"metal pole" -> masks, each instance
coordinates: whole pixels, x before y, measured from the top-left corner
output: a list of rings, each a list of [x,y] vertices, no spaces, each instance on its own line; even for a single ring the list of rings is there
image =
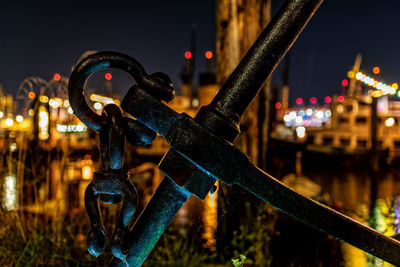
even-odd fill
[[[370,209],[370,218],[373,212],[377,198],[378,179],[379,171],[379,156],[377,152],[377,122],[378,124],[377,107],[378,97],[372,97],[371,110],[371,118],[370,137],[371,147],[369,153],[371,182]],[[376,227],[376,226],[373,220],[371,227]]]
[[[379,169],[379,158],[377,152],[377,122],[378,118],[377,113],[377,105],[378,97],[372,97],[371,110],[371,146],[370,153],[371,167],[373,172],[377,172]]]
[[[236,137],[239,132],[239,122],[243,114],[258,93],[263,82],[268,79],[283,57],[290,48],[314,13],[322,2],[322,0],[292,0],[286,2],[263,31],[236,68],[223,85],[214,99],[209,105],[201,109],[196,119],[200,124],[204,120],[210,120],[202,113],[213,113],[224,117],[225,121],[229,121],[232,124],[223,137],[228,140]],[[233,129],[236,129],[237,133],[232,133]],[[217,128],[227,128],[225,125]]]

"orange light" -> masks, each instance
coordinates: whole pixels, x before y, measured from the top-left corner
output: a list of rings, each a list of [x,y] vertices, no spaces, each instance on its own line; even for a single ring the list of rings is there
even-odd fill
[[[28,94],[28,96],[30,99],[34,99],[36,96],[36,94],[32,91],[31,90]]]
[[[373,73],[377,75],[378,74],[380,73],[380,68],[376,66],[376,67],[373,68]]]
[[[192,57],[192,53],[190,51],[186,51],[184,55],[187,60],[191,59]]]
[[[206,51],[205,54],[206,59],[212,59],[213,55],[212,51]]]
[[[282,103],[280,102],[276,102],[275,105],[276,110],[277,109],[281,109],[282,107]]]
[[[371,96],[376,98],[382,96],[383,94],[381,90],[374,90],[371,92]]]
[[[349,71],[347,74],[348,78],[350,78],[351,79],[355,77],[355,73],[353,71]]]
[[[113,78],[112,77],[111,73],[106,73],[105,76],[104,76],[107,81],[109,81]]]
[[[83,166],[81,172],[82,170],[82,176],[83,180],[91,180],[93,176],[93,174],[92,167],[89,165],[85,165],[87,166]]]
[[[57,73],[55,75],[54,73],[53,79],[56,81],[60,81],[61,79],[61,75]]]

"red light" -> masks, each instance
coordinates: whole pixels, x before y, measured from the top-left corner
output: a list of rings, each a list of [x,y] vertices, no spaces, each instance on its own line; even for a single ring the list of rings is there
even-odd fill
[[[207,51],[205,54],[206,59],[212,59],[213,55],[212,51]]]
[[[339,101],[337,102],[343,103],[345,101],[345,97],[343,96],[338,96],[337,100]]]
[[[184,55],[187,60],[191,59],[192,55],[193,54],[189,51],[186,51]]]
[[[311,97],[310,100],[311,105],[312,104],[316,104],[317,102],[317,98],[315,97]]]
[[[30,99],[34,99],[36,96],[36,94],[32,91],[31,90],[28,94],[28,96]]]
[[[325,103],[331,103],[332,99],[330,96],[326,96],[324,100],[325,100]]]
[[[276,102],[275,105],[276,110],[277,109],[281,109],[282,107],[282,103],[280,102]]]
[[[299,98],[296,99],[296,103],[297,105],[301,105],[303,103],[303,99],[299,97]]]
[[[53,79],[56,81],[60,81],[61,79],[61,75],[57,73],[55,75],[54,73]]]
[[[346,79],[342,80],[341,84],[343,84],[341,85],[345,87],[348,86],[348,81],[349,80]]]
[[[113,78],[112,77],[111,73],[106,73],[104,77],[107,81],[109,81]]]

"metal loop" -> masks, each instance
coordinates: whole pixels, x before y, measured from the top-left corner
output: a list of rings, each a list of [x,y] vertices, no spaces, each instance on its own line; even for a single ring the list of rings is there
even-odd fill
[[[120,109],[117,105],[113,104],[108,104],[103,108],[101,117],[106,123],[100,130],[100,149],[101,159],[105,170],[118,170],[122,169],[123,162],[125,141],[122,121],[122,114]]]
[[[84,97],[84,89],[87,79],[94,73],[100,70],[110,68],[114,68],[122,70],[126,72],[136,81],[138,85],[152,95],[160,100],[170,101],[174,96],[174,90],[171,83],[166,82],[164,76],[169,77],[164,74],[160,74],[148,75],[140,63],[131,57],[117,52],[100,52],[89,56],[84,59],[74,68],[69,81],[68,88],[69,100],[75,115],[85,124],[93,130],[99,131],[106,122],[103,118],[90,109]]]

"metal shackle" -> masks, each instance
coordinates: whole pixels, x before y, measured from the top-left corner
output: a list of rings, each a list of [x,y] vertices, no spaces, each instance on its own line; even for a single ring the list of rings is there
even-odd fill
[[[157,99],[169,102],[174,96],[174,90],[167,75],[162,73],[156,73],[151,75],[147,74],[141,64],[132,57],[116,52],[98,52],[87,57],[80,62],[74,69],[71,75],[68,86],[69,101],[75,115],[85,124],[92,129],[98,131],[100,130],[102,125],[105,124],[104,118],[92,111],[86,102],[84,95],[84,89],[87,79],[94,73],[101,70],[111,68],[122,70],[129,74],[137,83],[139,87],[143,89]]]
[[[122,170],[125,143],[124,132],[122,124],[122,113],[118,106],[114,104],[109,104],[104,107],[101,116],[106,123],[100,130],[100,146],[101,158],[103,165],[103,170],[94,173],[93,179],[86,189],[85,194],[85,205],[91,224],[91,228],[87,238],[88,251],[93,255],[97,256],[101,254],[105,247],[106,239],[106,233],[102,218],[99,202],[114,204],[123,201],[122,206],[114,232],[112,240],[112,249],[113,255],[121,259],[125,258],[127,251],[126,246],[130,220],[136,211],[137,203],[137,192],[130,180],[129,173]]]
[[[123,172],[122,169],[124,152],[125,138],[134,145],[139,146],[151,143],[156,138],[156,133],[139,122],[131,118],[122,116],[121,109],[114,104],[109,104],[104,107],[101,116],[91,110],[84,97],[84,89],[87,79],[94,73],[105,68],[115,68],[125,71],[137,82],[137,86],[145,90],[158,100],[170,101],[174,96],[174,90],[168,75],[161,73],[147,74],[139,63],[134,59],[126,55],[114,52],[101,52],[88,56],[79,63],[72,73],[68,87],[70,103],[75,115],[86,125],[100,134],[100,151],[104,170],[95,172],[92,180],[85,192],[85,205],[91,224],[91,229],[87,237],[88,250],[92,255],[97,256],[101,254],[105,247],[106,239],[106,234],[102,219],[99,202],[114,204],[123,201],[122,208],[112,237],[112,251],[114,256],[123,260],[127,253],[130,221],[136,210],[137,202],[137,193],[129,177],[129,172]]]

